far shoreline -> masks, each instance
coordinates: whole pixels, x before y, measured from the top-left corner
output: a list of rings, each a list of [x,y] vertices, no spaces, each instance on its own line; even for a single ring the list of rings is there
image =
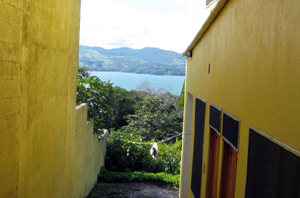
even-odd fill
[[[182,88],[184,82],[185,76],[178,76],[162,75],[140,74],[123,72],[111,71],[97,71],[91,70],[93,71],[89,71],[90,75],[91,76],[95,76],[102,80],[103,81],[109,81],[115,85],[113,86],[118,86],[122,88],[124,88],[129,91],[134,90],[140,85],[144,82],[148,82],[152,86],[156,88],[162,88],[168,90],[171,94],[176,95],[180,95]]]
[[[176,76],[185,77],[185,75],[162,75],[156,74],[142,73],[127,72],[117,71],[101,71],[97,70],[99,71],[95,70],[88,70],[88,72],[109,72],[113,73],[116,72],[121,73],[136,74],[152,75],[155,76]]]

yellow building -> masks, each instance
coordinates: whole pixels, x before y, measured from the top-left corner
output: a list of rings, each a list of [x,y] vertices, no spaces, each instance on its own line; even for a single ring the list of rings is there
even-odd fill
[[[85,197],[97,179],[97,175],[103,162],[102,144],[93,133],[93,124],[87,125],[86,108],[85,104],[76,108],[76,87],[78,63],[79,33],[80,0],[0,0],[0,132],[0,198],[48,198]]]
[[[204,10],[198,9],[207,18],[202,24],[198,24],[201,28],[183,55],[187,57],[184,121],[184,129],[180,196],[200,198],[209,197],[263,198],[300,197],[300,113],[300,5],[300,1],[296,0],[285,1],[279,0],[269,1],[227,0],[203,1]],[[193,18],[196,24],[199,19]]]

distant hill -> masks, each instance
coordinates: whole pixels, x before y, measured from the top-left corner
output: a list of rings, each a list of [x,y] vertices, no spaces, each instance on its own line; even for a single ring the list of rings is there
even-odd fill
[[[113,71],[135,73],[145,74],[164,75],[178,75],[185,76],[185,58],[181,56],[181,54],[172,51],[168,51],[156,48],[151,48],[149,47],[141,49],[120,48],[112,49],[106,49],[99,47],[94,47],[84,46],[80,45],[79,50],[79,65],[82,66],[86,65],[90,70],[99,71]]]

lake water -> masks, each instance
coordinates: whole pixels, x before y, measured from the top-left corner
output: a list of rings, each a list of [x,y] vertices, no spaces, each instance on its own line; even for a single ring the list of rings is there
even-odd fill
[[[110,80],[110,81],[114,86],[118,86],[124,88],[129,91],[136,88],[139,85],[143,82],[147,81],[148,82],[152,85],[157,88],[164,88],[168,90],[170,92],[175,95],[180,95],[181,91],[184,81],[185,77],[183,76],[161,76],[157,75],[137,74],[131,73],[111,72],[90,72],[90,76],[95,76],[99,77],[101,81],[106,81]]]

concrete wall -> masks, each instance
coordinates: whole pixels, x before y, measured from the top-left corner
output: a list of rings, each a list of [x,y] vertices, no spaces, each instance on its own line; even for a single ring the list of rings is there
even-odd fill
[[[79,30],[80,0],[53,0],[49,1],[43,0],[0,0],[0,84],[0,197],[79,197],[87,192],[83,190],[79,191],[75,187],[74,181],[76,179],[74,164],[77,159],[79,142],[75,133],[76,121],[76,86],[78,62]],[[94,175],[90,180],[85,178],[86,183],[92,183],[96,180]],[[86,144],[87,139],[82,145]]]
[[[212,104],[233,115],[241,120],[240,125],[239,148],[236,181],[235,197],[244,197],[246,184],[249,125],[253,126],[300,152],[300,135],[299,131],[300,93],[300,58],[299,54],[300,48],[300,28],[299,24],[300,16],[299,11],[300,1],[296,0],[287,1],[276,0],[268,2],[264,1],[229,0],[193,50],[193,56],[187,58],[186,93],[193,95],[193,102],[197,96],[207,101],[207,105]],[[206,113],[203,158],[203,163],[207,165],[208,159],[209,125],[209,113]],[[202,197],[205,196],[207,174],[203,172],[202,179]],[[191,150],[191,157],[193,150],[193,135],[192,133]],[[184,172],[191,178],[191,162],[189,172]],[[188,197],[192,197],[189,183]],[[220,181],[221,164],[220,162],[219,177]],[[194,120],[191,127],[194,132]],[[210,73],[207,71],[210,63]],[[185,118],[191,116],[185,114]]]
[[[101,166],[104,166],[104,161],[106,146],[106,134],[99,142],[98,135],[94,134],[93,129],[93,122],[87,122],[87,104],[83,104],[78,106],[77,105],[76,116],[76,122],[75,145],[75,160],[73,165],[74,169],[73,171],[74,179],[74,194],[79,196],[77,197],[83,197],[87,196],[91,189],[97,181],[97,177]]]
[[[20,71],[22,47],[22,18],[21,3],[18,1],[8,2],[10,1],[0,1],[0,25],[1,27],[0,34],[0,91],[0,157],[1,161],[0,166],[0,197],[17,197],[18,165],[18,152],[17,135],[21,128],[20,102],[21,90],[20,81],[21,83]]]

